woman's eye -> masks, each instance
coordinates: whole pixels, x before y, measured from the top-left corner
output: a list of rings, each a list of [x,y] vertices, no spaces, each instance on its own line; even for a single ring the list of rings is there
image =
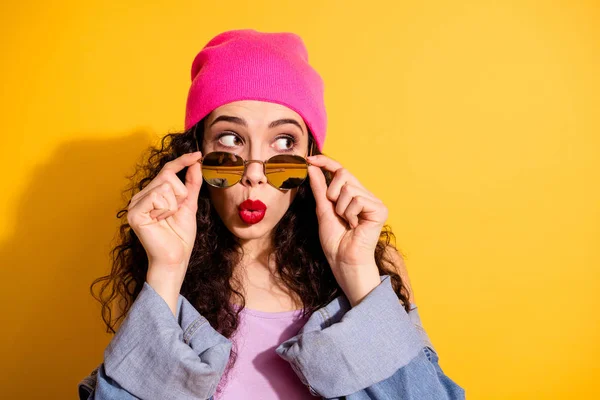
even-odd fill
[[[237,145],[236,141],[239,141],[239,138],[235,135],[231,133],[225,133],[221,135],[220,135],[218,139],[219,139],[219,143],[227,147],[234,147]]]
[[[287,151],[285,150],[290,150],[294,149],[296,142],[294,138],[288,136],[284,136],[279,138],[276,140],[278,150]]]

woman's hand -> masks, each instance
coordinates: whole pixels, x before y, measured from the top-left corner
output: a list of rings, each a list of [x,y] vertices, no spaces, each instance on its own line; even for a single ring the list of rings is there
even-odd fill
[[[388,208],[370,192],[351,174],[336,161],[324,155],[317,155],[307,158],[313,166],[309,166],[310,183],[316,202],[316,211],[319,223],[319,234],[324,253],[340,286],[354,307],[355,305],[375,287],[380,283],[379,273],[375,260],[375,251],[382,228],[388,218]],[[328,188],[321,168],[334,173],[333,178]]]
[[[197,228],[196,217],[199,193],[202,183],[201,165],[197,162],[202,156],[201,152],[185,154],[165,164],[156,177],[142,190],[131,199],[128,209],[128,222],[140,240],[148,256],[149,263],[147,281],[167,302],[174,314],[178,297],[185,275],[195,240]],[[175,174],[188,167],[184,184]]]

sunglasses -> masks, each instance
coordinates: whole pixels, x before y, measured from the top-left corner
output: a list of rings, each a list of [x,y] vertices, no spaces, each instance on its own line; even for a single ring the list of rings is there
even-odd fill
[[[266,177],[269,184],[277,189],[283,190],[287,190],[299,187],[304,181],[308,174],[308,166],[311,165],[306,158],[299,155],[283,154],[275,155],[264,161],[258,160],[246,160],[242,157],[234,153],[222,151],[216,151],[204,155],[201,160],[203,180],[211,186],[219,188],[228,188],[240,182],[246,170],[247,165],[253,162],[257,162],[263,164],[263,172]],[[310,145],[309,156],[312,155],[314,143]],[[198,151],[200,151],[197,137],[194,131]]]

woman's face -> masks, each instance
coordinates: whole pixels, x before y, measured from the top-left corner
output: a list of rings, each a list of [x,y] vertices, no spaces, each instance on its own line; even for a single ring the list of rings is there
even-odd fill
[[[216,109],[204,119],[204,137],[201,149],[204,155],[214,151],[226,151],[237,154],[246,160],[259,160],[264,161],[276,154],[293,154],[303,156],[307,155],[309,133],[303,120],[295,111],[279,104],[250,100],[231,102]],[[273,229],[281,219],[294,199],[298,189],[282,190],[276,189],[268,183],[261,163],[252,162],[248,164],[240,182],[228,188],[219,188],[208,186],[211,202],[226,226],[234,235],[243,240],[260,239],[268,239]],[[240,211],[238,207],[247,199],[260,200],[267,207],[263,218],[258,222],[251,222],[254,212]]]

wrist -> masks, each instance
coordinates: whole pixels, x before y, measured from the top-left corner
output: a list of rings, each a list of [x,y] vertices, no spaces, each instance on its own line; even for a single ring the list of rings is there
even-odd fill
[[[162,297],[169,307],[174,315],[176,315],[176,311],[178,299],[184,277],[181,273],[177,273],[171,270],[155,268],[149,268],[146,277],[146,281],[154,290],[158,294]]]
[[[349,301],[352,307],[357,305],[375,288],[381,283],[381,279],[379,275],[379,271],[375,263],[373,266],[363,266],[356,268],[343,268],[341,273],[342,275],[338,281],[341,287]]]

